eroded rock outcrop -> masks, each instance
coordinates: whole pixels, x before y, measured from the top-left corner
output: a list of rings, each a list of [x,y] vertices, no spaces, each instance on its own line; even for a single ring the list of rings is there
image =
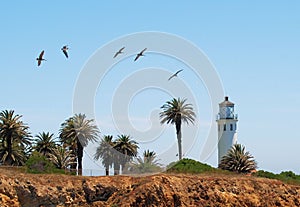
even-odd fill
[[[85,206],[100,206],[117,207],[126,206],[130,207],[151,206],[173,207],[188,206],[273,206],[300,206],[300,186],[287,185],[279,181],[260,178],[241,176],[209,175],[175,175],[163,174],[141,177],[120,176],[100,177],[67,176],[63,175],[38,175],[15,173],[0,169],[0,206],[3,207],[36,207]]]

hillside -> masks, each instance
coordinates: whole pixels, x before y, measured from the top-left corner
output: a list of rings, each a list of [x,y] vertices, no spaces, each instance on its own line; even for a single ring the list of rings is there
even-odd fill
[[[110,207],[129,206],[135,207],[140,206],[241,206],[300,206],[300,186],[288,185],[276,180],[243,176],[239,176],[215,174],[196,175],[174,174],[162,174],[140,177],[121,176],[99,177],[68,176],[66,175],[41,175],[27,174],[7,169],[0,168],[0,207],[9,207],[20,206],[24,207],[53,206],[106,206]]]

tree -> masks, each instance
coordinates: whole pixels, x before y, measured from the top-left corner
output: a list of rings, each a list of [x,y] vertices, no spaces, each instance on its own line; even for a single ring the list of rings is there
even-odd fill
[[[139,148],[136,141],[132,140],[131,140],[129,135],[118,135],[118,138],[115,143],[114,148],[114,149],[118,151],[114,153],[114,167],[115,173],[113,174],[119,174],[119,166],[121,165],[123,171],[125,168],[125,164],[133,159],[133,157],[136,157],[137,155],[137,149]]]
[[[187,123],[185,124],[194,123],[195,119],[196,116],[194,112],[191,104],[186,104],[186,99],[181,100],[180,98],[176,99],[174,97],[171,101],[167,101],[161,108],[163,112],[160,112],[160,120],[161,124],[168,123],[175,124],[177,139],[178,143],[179,159],[180,161],[182,158],[182,139],[181,126],[182,122],[183,122]]]
[[[15,115],[13,110],[7,111],[9,110],[5,110],[0,113],[0,156],[1,162],[5,165],[23,165],[26,160],[26,152],[31,145],[31,136],[28,131],[29,127],[20,120],[23,117],[20,115]]]
[[[143,157],[138,157],[128,165],[128,169],[127,171],[131,173],[149,173],[160,172],[161,170],[161,164],[159,164],[157,159],[156,157],[156,153],[153,151],[145,150],[143,154]]]
[[[96,125],[93,124],[94,120],[93,119],[87,120],[85,114],[76,114],[72,117],[68,118],[65,122],[61,124],[60,134],[59,137],[64,146],[68,146],[73,152],[76,156],[77,160],[77,164],[71,167],[75,169],[78,168],[78,174],[81,175],[82,173],[82,165],[83,151],[84,147],[86,147],[90,141],[93,142],[97,141],[100,132],[99,131]]]
[[[253,157],[250,153],[245,151],[245,147],[240,144],[235,144],[228,150],[227,154],[223,156],[219,165],[219,168],[226,170],[227,170],[240,173],[251,173],[251,171],[256,170],[257,166],[257,164]]]
[[[96,152],[94,155],[94,159],[98,161],[100,157],[102,159],[102,163],[105,168],[106,174],[107,177],[109,174],[109,168],[112,167],[114,160],[113,156],[114,154],[115,149],[113,148],[115,143],[113,141],[113,136],[111,135],[108,135],[104,136],[96,150]]]
[[[35,144],[34,149],[38,152],[47,157],[56,147],[56,143],[54,139],[54,135],[53,133],[51,134],[48,132],[42,132],[35,136],[37,138],[33,141],[35,141]]]
[[[72,164],[76,163],[76,158],[72,152],[71,150],[65,149],[65,148],[61,146],[57,146],[57,147],[53,149],[51,153],[49,155],[49,159],[57,168],[61,169],[65,169],[69,168]]]
[[[143,153],[143,157],[144,163],[148,163],[152,164],[157,165],[157,164],[160,165],[160,164],[158,164],[158,162],[156,155],[157,154],[153,151],[145,150]]]

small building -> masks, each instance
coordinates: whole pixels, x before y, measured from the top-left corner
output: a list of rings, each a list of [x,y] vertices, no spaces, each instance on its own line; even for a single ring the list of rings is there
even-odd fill
[[[223,156],[227,154],[228,150],[237,142],[237,120],[238,122],[237,115],[234,111],[234,103],[230,102],[228,98],[228,96],[226,96],[224,101],[220,103],[219,104],[219,112],[216,119],[218,127],[218,164],[220,164],[220,162]]]

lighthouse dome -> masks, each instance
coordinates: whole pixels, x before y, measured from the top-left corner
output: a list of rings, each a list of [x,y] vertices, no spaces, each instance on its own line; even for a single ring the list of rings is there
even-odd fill
[[[234,103],[230,102],[227,95],[226,97],[225,95],[225,100],[219,104],[220,107],[225,106],[234,106]]]

